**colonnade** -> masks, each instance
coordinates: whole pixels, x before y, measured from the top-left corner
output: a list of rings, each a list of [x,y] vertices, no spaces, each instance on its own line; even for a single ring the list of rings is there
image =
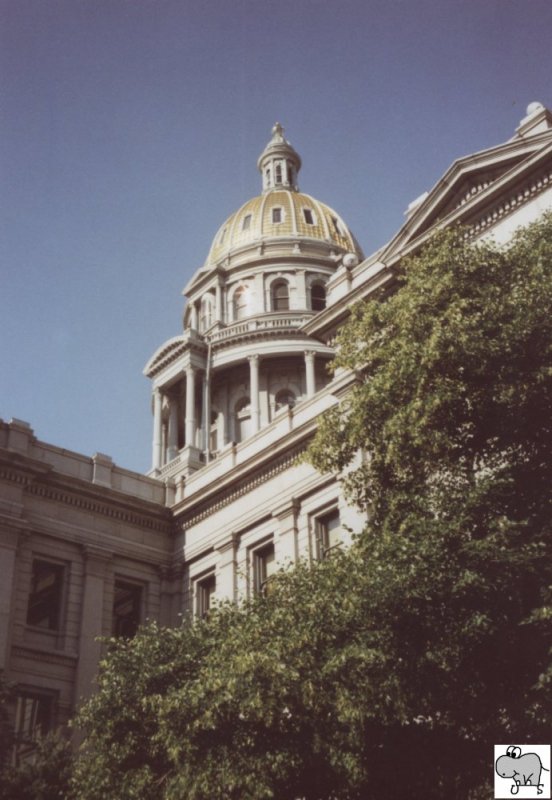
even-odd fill
[[[190,363],[184,370],[185,388],[184,446],[206,451],[209,449],[211,409],[206,406],[210,404],[210,393],[205,372]],[[167,390],[160,387],[155,388],[153,394],[153,442],[152,465],[153,470],[158,470],[166,463],[176,458],[179,452],[178,430],[179,426],[179,400],[174,387]],[[251,434],[258,432],[261,425],[260,372],[261,356],[255,354],[247,357],[249,365],[249,393],[251,424]],[[311,397],[316,392],[315,361],[316,352],[308,350],[304,352],[305,382],[305,397]],[[197,380],[203,376],[201,412],[202,428],[202,440],[198,448],[198,425],[196,399]],[[229,420],[225,411],[222,410],[222,439],[225,444],[230,431]]]

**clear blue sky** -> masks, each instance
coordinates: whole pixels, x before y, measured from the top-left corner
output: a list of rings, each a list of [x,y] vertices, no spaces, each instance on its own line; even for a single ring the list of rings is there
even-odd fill
[[[0,0],[0,157],[2,180],[0,315],[0,417],[27,419],[40,439],[83,453],[106,452],[120,465],[146,472],[151,460],[150,388],[141,368],[163,341],[181,332],[182,288],[206,257],[212,237],[225,217],[261,189],[255,162],[278,119],[303,159],[300,188],[333,206],[345,218],[368,254],[384,243],[401,224],[407,203],[434,184],[455,158],[510,139],[530,100],[552,106],[552,1],[544,0],[177,0]]]

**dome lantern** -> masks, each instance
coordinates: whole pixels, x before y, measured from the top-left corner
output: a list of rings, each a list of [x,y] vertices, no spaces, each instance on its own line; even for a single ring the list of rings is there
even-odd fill
[[[298,191],[297,176],[301,166],[301,158],[284,136],[284,129],[278,121],[272,128],[272,137],[257,161],[257,165],[262,177],[262,183],[263,193],[276,189],[290,189]]]

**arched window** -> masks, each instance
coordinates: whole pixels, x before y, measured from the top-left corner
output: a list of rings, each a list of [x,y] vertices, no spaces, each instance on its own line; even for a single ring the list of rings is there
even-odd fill
[[[314,311],[318,311],[323,310],[326,306],[326,294],[325,287],[321,284],[316,283],[311,288],[311,309]]]
[[[283,389],[276,394],[275,401],[275,410],[277,411],[285,407],[294,407],[296,403],[296,398],[293,392],[288,389]]]
[[[233,297],[233,316],[234,320],[239,320],[245,318],[248,312],[248,301],[246,288],[242,286],[237,289]]]
[[[213,309],[212,298],[209,296],[204,296],[201,302],[200,331],[206,331],[213,323]]]
[[[243,441],[252,434],[250,399],[247,397],[237,401],[235,408],[235,433],[237,442]]]
[[[283,280],[274,282],[271,288],[272,308],[273,311],[278,311],[289,310],[289,290],[287,282]]]
[[[277,184],[281,184],[282,182],[282,168],[281,164],[276,164],[275,169],[275,183]]]

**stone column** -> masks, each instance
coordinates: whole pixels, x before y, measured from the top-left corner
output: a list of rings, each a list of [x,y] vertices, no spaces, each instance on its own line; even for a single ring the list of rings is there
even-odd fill
[[[307,397],[312,397],[315,393],[315,355],[314,351],[305,351],[304,355],[305,357],[306,379],[306,391]]]
[[[250,367],[250,402],[252,426],[253,433],[256,433],[259,429],[260,400],[259,399],[259,355],[248,356]]]
[[[171,572],[169,566],[157,566],[160,581],[159,616],[159,623],[164,626],[169,626],[176,623],[176,620],[173,624],[171,609],[173,595],[171,583]]]
[[[169,461],[177,457],[178,451],[178,405],[176,397],[171,396],[169,399],[169,407],[167,453],[167,460]]]
[[[0,583],[0,671],[7,670],[9,665],[9,656],[10,650],[9,643],[11,628],[14,618],[13,608],[16,573],[17,554],[19,531],[2,528],[0,532],[0,562],[2,566],[2,579]]]
[[[304,309],[308,308],[307,297],[306,278],[304,270],[296,270],[296,303],[295,308],[300,309]]]
[[[186,416],[185,420],[186,434],[185,446],[195,446],[196,428],[195,401],[195,369],[191,366],[186,367]]]
[[[229,420],[228,385],[226,381],[220,389],[220,412],[219,433],[220,437],[219,446],[219,450],[229,441]]]
[[[221,284],[217,283],[215,287],[216,291],[215,314],[216,322],[222,323],[224,321],[223,316],[223,288]]]
[[[229,538],[219,543],[215,546],[219,556],[216,572],[216,599],[236,601],[237,579],[237,559],[238,539],[237,534],[233,533]]]
[[[156,388],[154,391],[154,420],[153,443],[153,448],[152,469],[159,469],[162,465],[162,395],[160,389]]]
[[[211,415],[210,387],[209,380],[205,372],[203,379],[202,412],[203,410],[203,449],[206,455],[206,460],[209,461],[210,441]]]
[[[298,532],[297,519],[299,508],[299,502],[293,497],[283,503],[272,511],[272,516],[278,520],[278,529],[276,543],[276,555],[279,565],[297,561],[297,536]]]
[[[83,700],[89,697],[93,691],[93,684],[102,652],[102,644],[97,638],[111,633],[111,630],[105,630],[103,625],[104,617],[105,589],[106,580],[110,572],[110,567],[113,553],[93,546],[85,546],[84,551],[84,576],[80,626],[79,655],[75,686],[75,707],[78,708]]]
[[[191,329],[198,331],[198,309],[194,301],[191,305],[191,310],[190,323]]]

